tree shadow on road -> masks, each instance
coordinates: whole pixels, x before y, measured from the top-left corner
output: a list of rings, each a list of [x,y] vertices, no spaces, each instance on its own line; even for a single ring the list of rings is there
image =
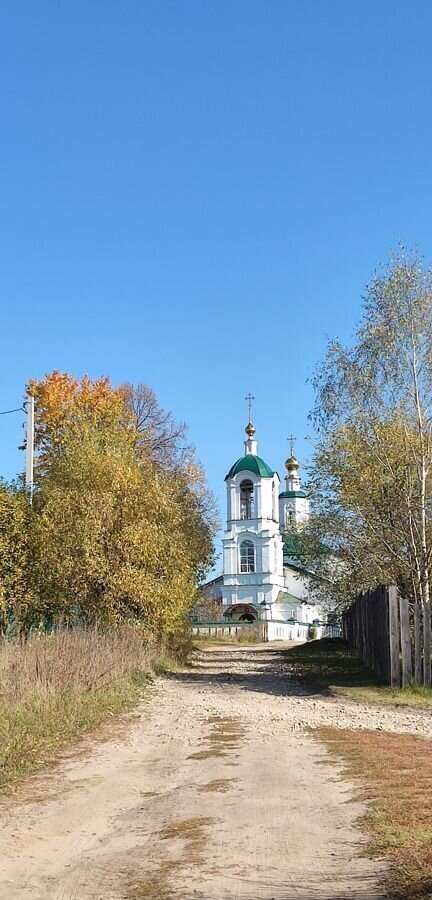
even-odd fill
[[[207,652],[203,650],[197,651],[192,658],[187,671],[171,673],[168,677],[172,680],[189,684],[202,685],[216,685],[248,691],[270,694],[274,696],[289,696],[306,697],[321,696],[325,694],[314,686],[298,681],[287,663],[285,654],[281,650],[267,649],[260,652],[254,651],[224,650]]]

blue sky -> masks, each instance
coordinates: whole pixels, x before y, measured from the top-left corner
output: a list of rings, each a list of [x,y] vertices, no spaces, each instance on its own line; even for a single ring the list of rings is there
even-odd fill
[[[27,380],[56,368],[79,375],[109,374],[114,383],[144,381],[153,386],[162,404],[187,423],[210,482],[224,507],[224,474],[242,450],[248,390],[256,395],[255,416],[260,453],[282,474],[288,433],[298,435],[297,452],[305,459],[312,393],[306,381],[324,352],[327,335],[349,338],[358,315],[361,295],[370,273],[401,241],[431,257],[432,163],[432,7],[429,2],[256,0],[153,0],[93,0],[0,2],[0,291],[2,315],[0,409],[17,405]],[[0,473],[10,478],[22,467],[20,416],[0,417]]]

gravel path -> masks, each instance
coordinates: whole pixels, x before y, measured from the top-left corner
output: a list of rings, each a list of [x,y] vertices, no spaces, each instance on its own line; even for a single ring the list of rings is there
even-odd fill
[[[186,678],[197,686],[196,707],[222,714],[229,708],[229,690],[232,685],[243,693],[243,708],[256,722],[263,735],[263,739],[271,740],[274,723],[278,722],[278,730],[294,731],[325,726],[338,728],[378,730],[401,733],[411,733],[432,739],[432,716],[430,711],[405,707],[377,706],[321,694],[299,682],[290,674],[286,656],[280,649],[281,644],[264,644],[252,649],[211,646],[208,650],[197,653],[194,661],[193,674],[189,673]],[[209,705],[206,688],[210,672],[214,684],[224,687],[225,691],[215,692]],[[272,697],[272,702],[268,703],[268,697]],[[284,649],[294,645],[286,644]]]
[[[159,680],[147,690],[139,707],[113,730],[106,742],[86,740],[53,771],[27,780],[16,797],[3,799],[0,811],[0,897],[15,900],[267,900],[383,900],[379,882],[385,865],[359,855],[364,841],[355,823],[363,807],[353,799],[353,788],[337,764],[330,762],[325,748],[302,728],[322,724],[360,728],[380,728],[431,735],[430,718],[403,710],[389,711],[313,695],[289,677],[282,654],[269,644],[264,648],[212,648],[197,654],[190,669]]]

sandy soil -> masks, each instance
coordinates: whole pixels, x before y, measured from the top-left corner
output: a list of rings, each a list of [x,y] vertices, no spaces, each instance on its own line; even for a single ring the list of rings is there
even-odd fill
[[[319,724],[320,719],[342,724],[345,717],[355,727],[381,727],[387,711],[362,709],[360,705],[337,702],[310,694],[288,678],[281,654],[269,645],[264,648],[213,648],[198,654],[191,669],[157,681],[147,692],[140,706],[105,742],[88,740],[52,771],[27,780],[16,797],[5,797],[0,804],[0,897],[9,900],[221,900],[317,900],[351,898],[373,900],[384,897],[378,886],[384,865],[360,856],[363,839],[355,823],[363,808],[353,800],[353,788],[317,741],[302,730],[303,724]],[[395,730],[409,730],[406,716],[400,711],[384,725]],[[411,715],[411,730],[424,729],[425,717]]]

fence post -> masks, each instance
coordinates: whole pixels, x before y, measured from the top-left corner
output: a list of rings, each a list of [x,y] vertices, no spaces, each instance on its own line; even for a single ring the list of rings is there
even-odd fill
[[[397,587],[393,585],[387,588],[389,627],[390,657],[390,686],[400,688],[400,671],[399,648],[399,625]]]
[[[412,655],[411,636],[409,610],[409,600],[400,596],[400,625],[401,643],[402,665],[402,688],[412,684]]]
[[[423,652],[424,684],[426,686],[431,686],[431,608],[430,603],[423,603]]]

